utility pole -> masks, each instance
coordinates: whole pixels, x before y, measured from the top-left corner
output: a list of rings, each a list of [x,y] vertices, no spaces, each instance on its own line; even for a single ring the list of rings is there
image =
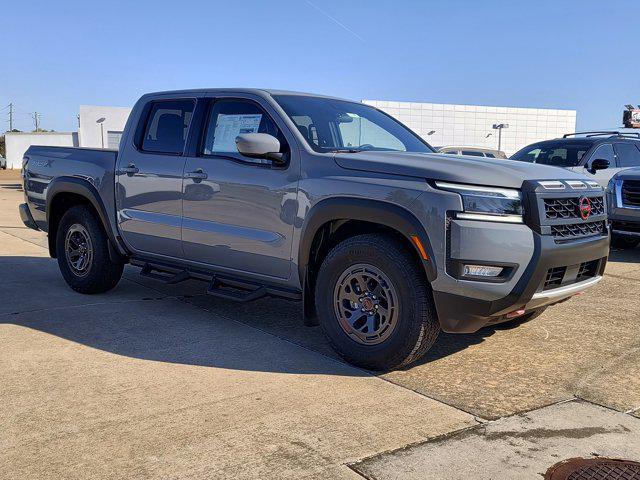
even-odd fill
[[[10,132],[13,131],[13,103],[10,103],[9,106],[9,130]]]
[[[39,112],[34,112],[32,116],[33,120],[34,118],[35,127],[35,131],[38,132],[39,130],[39,121],[41,114],[37,113]]]

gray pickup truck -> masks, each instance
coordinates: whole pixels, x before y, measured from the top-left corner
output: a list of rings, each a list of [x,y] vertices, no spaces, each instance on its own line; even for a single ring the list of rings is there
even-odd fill
[[[148,94],[136,103],[123,134],[119,151],[33,146],[24,154],[23,171],[26,203],[19,207],[25,225],[48,232],[50,254],[57,259],[64,279],[76,291],[93,295],[116,287],[126,262],[142,268],[141,274],[172,284],[192,277],[208,282],[208,294],[243,302],[267,296],[301,300],[305,324],[320,324],[330,344],[349,362],[374,370],[397,368],[417,360],[432,346],[439,332],[473,332],[488,324],[534,317],[547,307],[595,285],[602,277],[610,246],[603,188],[581,175],[548,166],[505,160],[439,154],[413,132],[383,112],[364,104],[316,95],[252,89],[207,89]]]

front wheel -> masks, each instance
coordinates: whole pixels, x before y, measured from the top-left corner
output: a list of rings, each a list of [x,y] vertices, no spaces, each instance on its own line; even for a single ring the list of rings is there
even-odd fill
[[[56,251],[59,267],[64,279],[73,290],[86,294],[102,293],[115,287],[122,276],[124,264],[111,261],[108,249],[108,239],[102,226],[90,208],[85,206],[78,206],[70,208],[63,216],[56,233]]]
[[[357,366],[372,370],[386,370],[398,368],[412,363],[425,354],[435,341],[440,330],[430,288],[418,260],[407,251],[407,247],[401,242],[390,236],[379,234],[366,234],[353,237],[342,242],[331,250],[321,265],[316,282],[316,306],[323,332],[334,349],[347,361]]]

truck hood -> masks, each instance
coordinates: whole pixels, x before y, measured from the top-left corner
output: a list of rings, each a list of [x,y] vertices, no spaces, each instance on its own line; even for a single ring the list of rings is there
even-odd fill
[[[637,168],[630,168],[623,170],[616,175],[614,178],[619,179],[640,180],[640,167],[635,167]]]
[[[561,168],[512,160],[430,153],[384,152],[361,152],[357,153],[337,153],[334,158],[338,165],[346,169],[415,177],[452,182],[511,188],[520,188],[525,180],[585,179],[584,176]]]

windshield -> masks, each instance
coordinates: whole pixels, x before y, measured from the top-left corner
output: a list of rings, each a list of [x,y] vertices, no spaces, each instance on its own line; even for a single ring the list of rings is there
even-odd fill
[[[592,144],[588,143],[550,142],[544,142],[527,146],[514,154],[510,159],[533,163],[537,163],[561,167],[573,167],[579,165],[580,161],[588,150],[591,148]]]
[[[393,151],[431,153],[435,151],[425,142],[393,118],[374,108],[363,104],[326,98],[296,95],[275,95],[275,99],[294,123],[311,148],[318,152],[348,151],[352,152],[367,151]]]

